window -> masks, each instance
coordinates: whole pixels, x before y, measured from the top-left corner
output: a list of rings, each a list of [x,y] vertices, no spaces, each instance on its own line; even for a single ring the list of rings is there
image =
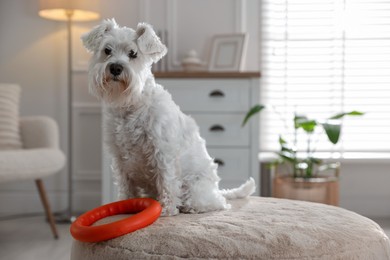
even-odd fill
[[[340,112],[358,110],[367,113],[361,117],[351,117],[344,119],[341,140],[337,146],[330,145],[326,140],[324,135],[315,140],[317,144],[317,151],[366,152],[390,152],[390,0],[264,0],[261,8],[262,44],[262,102],[268,108],[262,112],[261,141],[261,152],[279,150],[278,135],[282,134],[286,139],[293,139],[293,113],[302,114],[318,119],[326,118]],[[306,147],[298,147],[301,151]]]

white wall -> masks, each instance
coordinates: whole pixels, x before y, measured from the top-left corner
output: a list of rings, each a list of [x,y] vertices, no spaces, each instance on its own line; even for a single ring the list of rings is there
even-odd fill
[[[341,164],[340,187],[340,205],[343,207],[348,209],[370,217],[390,217],[390,187],[390,164],[388,159],[372,160],[365,160],[358,160],[345,162]]]
[[[21,115],[34,115],[38,114],[51,116],[59,123],[61,134],[61,147],[66,152],[66,28],[64,23],[46,20],[38,16],[38,0],[0,0],[0,82],[17,82],[23,87]],[[167,30],[169,34],[168,44],[169,50],[168,59],[170,68],[177,69],[180,61],[188,50],[195,49],[206,62],[212,35],[239,32],[249,32],[250,38],[245,68],[249,70],[258,70],[259,66],[259,16],[259,1],[255,0],[111,0],[102,2],[102,18],[115,17],[119,24],[134,28],[140,20],[152,23],[155,29]],[[77,210],[87,210],[100,204],[101,138],[101,130],[100,105],[87,92],[86,62],[89,56],[83,49],[79,40],[80,34],[88,30],[98,22],[73,24],[74,69],[73,73],[74,93],[74,162],[75,204]],[[349,209],[371,216],[390,216],[390,189],[387,188],[390,178],[387,161],[378,163],[344,163],[341,175],[341,205]],[[0,214],[6,212],[10,213],[35,212],[42,209],[33,182],[0,184]],[[45,180],[54,210],[64,209],[66,205],[66,170]]]

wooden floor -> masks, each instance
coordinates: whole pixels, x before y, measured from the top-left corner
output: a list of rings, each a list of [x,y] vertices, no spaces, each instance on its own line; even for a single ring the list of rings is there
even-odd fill
[[[65,260],[69,260],[70,257],[72,238],[69,232],[70,224],[57,224],[57,228],[59,233],[59,239],[55,240],[52,235],[48,222],[46,222],[44,215],[40,216],[23,218],[18,218],[11,220],[0,220],[0,260]]]
[[[45,220],[43,216],[36,216],[38,217],[19,218],[11,220],[0,220],[0,260],[55,260],[69,260],[71,248],[72,238],[69,232],[69,224],[57,224],[60,237],[58,240],[53,239],[48,223]],[[390,218],[386,219],[374,219],[385,231],[390,238]]]

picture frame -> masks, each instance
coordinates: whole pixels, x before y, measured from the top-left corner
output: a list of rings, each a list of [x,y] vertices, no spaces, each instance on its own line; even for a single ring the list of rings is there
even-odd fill
[[[248,35],[244,33],[240,33],[236,34],[215,35],[212,40],[211,48],[210,57],[208,68],[209,71],[221,72],[224,71],[241,71],[243,68],[246,52],[246,47],[248,39]]]

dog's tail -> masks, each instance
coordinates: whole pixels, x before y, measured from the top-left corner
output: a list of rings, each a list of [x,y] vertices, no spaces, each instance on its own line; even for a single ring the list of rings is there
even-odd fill
[[[243,184],[240,187],[232,189],[225,189],[221,190],[221,194],[227,199],[235,199],[244,198],[249,196],[255,192],[256,187],[254,179],[252,177]]]

